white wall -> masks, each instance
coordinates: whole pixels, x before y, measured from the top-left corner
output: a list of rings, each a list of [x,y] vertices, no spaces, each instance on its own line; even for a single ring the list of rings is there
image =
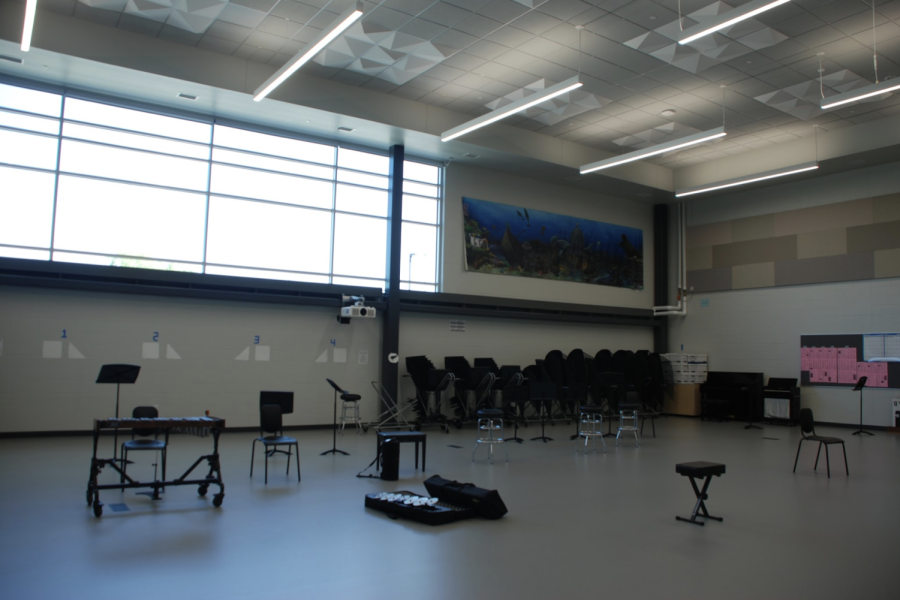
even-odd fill
[[[258,392],[264,389],[295,391],[295,413],[285,417],[285,425],[323,425],[332,421],[332,392],[324,380],[329,376],[346,389],[363,394],[363,419],[371,420],[380,412],[370,381],[380,379],[381,319],[354,321],[345,327],[336,323],[334,309],[6,286],[0,290],[0,433],[39,431],[89,430],[93,419],[114,414],[115,386],[94,383],[102,363],[131,363],[143,366],[137,384],[122,387],[121,415],[129,414],[135,405],[158,405],[162,415],[183,416],[203,414],[205,410],[227,419],[228,425],[250,427],[258,425]],[[446,225],[443,274],[446,292],[534,300],[644,308],[652,306],[652,207],[536,181],[467,167],[453,166],[448,172]],[[638,291],[602,286],[468,273],[463,270],[462,195],[636,227],[644,230],[645,290]],[[401,372],[405,372],[405,356],[426,354],[441,368],[444,356],[494,357],[499,364],[531,364],[550,350],[580,348],[592,354],[601,349],[652,349],[652,329],[467,317],[467,333],[449,334],[449,316],[401,314]],[[142,344],[152,342],[153,332],[159,332],[161,359],[142,359]],[[268,362],[253,360],[254,335],[272,351]],[[42,358],[44,342],[62,342],[63,358]],[[333,347],[348,349],[347,363],[334,364]],[[413,396],[408,378],[402,381],[402,399]],[[368,349],[368,365],[358,365],[358,351]],[[171,345],[181,359],[165,359],[167,345]],[[234,360],[250,346],[250,361]],[[72,347],[86,358],[68,358]],[[325,352],[329,362],[314,362]]]
[[[451,163],[447,170],[443,252],[444,256],[443,291],[450,293],[636,308],[650,308],[653,304],[653,257],[652,206],[622,199],[609,197],[544,182]],[[644,254],[644,289],[640,291],[606,286],[469,272],[465,272],[462,196],[499,203],[579,217],[642,229]]]
[[[370,382],[380,377],[380,319],[358,319],[346,327],[337,323],[333,309],[30,288],[0,286],[0,432],[68,430],[89,430],[94,418],[114,415],[116,386],[94,384],[101,365],[108,363],[138,364],[143,368],[135,385],[122,385],[120,415],[128,415],[135,405],[158,405],[161,416],[201,416],[205,410],[225,418],[230,426],[257,426],[259,390],[295,391],[295,413],[284,418],[285,425],[311,425],[332,423],[333,391],[324,379],[331,378],[344,388],[363,394],[362,412],[365,419],[374,417],[377,406]],[[142,359],[143,342],[152,342],[153,332],[159,332],[160,359]],[[63,358],[42,358],[43,342],[63,342]],[[270,347],[270,361],[254,361],[255,335],[260,335],[260,346]],[[347,363],[333,363],[333,348],[347,348]],[[358,365],[358,350],[368,350],[368,365]],[[181,360],[164,358],[170,344]],[[86,358],[68,358],[72,347]],[[234,360],[249,347],[249,360]],[[314,362],[327,351],[328,363]]]
[[[804,334],[829,334],[883,332],[900,332],[900,278],[881,280],[705,293],[690,297],[687,317],[670,317],[670,350],[676,352],[683,346],[685,352],[709,354],[709,370],[722,371],[764,372],[765,377],[800,377],[800,336]],[[900,191],[900,165],[895,163],[752,191],[690,202],[687,208],[689,226],[846,201]],[[812,408],[817,421],[854,424],[859,422],[859,395],[846,388],[807,387],[802,387],[801,406]],[[866,388],[865,393],[864,418],[866,424],[892,426],[891,399],[900,397],[900,390]],[[701,309],[701,300],[708,300],[710,306]]]

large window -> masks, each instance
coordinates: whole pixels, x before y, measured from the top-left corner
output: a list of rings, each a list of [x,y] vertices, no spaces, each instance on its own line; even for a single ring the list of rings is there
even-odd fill
[[[248,130],[238,127],[169,116],[0,83],[0,256],[298,281],[385,287],[389,197],[389,158],[383,154]],[[408,159],[404,164],[401,279],[403,289],[437,291],[442,168]]]

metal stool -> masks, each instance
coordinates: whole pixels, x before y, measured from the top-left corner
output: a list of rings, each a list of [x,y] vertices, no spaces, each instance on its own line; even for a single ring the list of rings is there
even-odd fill
[[[602,425],[603,421],[602,410],[600,406],[579,406],[579,427],[577,441],[583,436],[585,449],[586,450],[589,440],[593,439],[594,450],[596,453],[596,439],[599,438],[602,444],[604,453],[606,452],[605,442],[603,439]],[[576,442],[576,454],[578,450],[578,442]]]
[[[503,420],[504,412],[499,409],[485,409],[477,411],[477,431],[476,444],[473,452],[472,459],[473,463],[479,444],[489,444],[489,461],[493,464],[493,444],[504,443],[503,430],[504,425]],[[508,463],[508,451],[504,446],[506,453],[506,460]],[[500,432],[496,436],[495,432]]]
[[[357,429],[357,433],[363,433],[364,429],[359,410],[359,404],[360,396],[355,394],[345,394],[341,396],[342,404],[340,423],[341,434],[343,432],[345,424],[355,424]]]
[[[619,414],[619,423],[618,432],[616,436],[616,445],[618,446],[622,432],[633,432],[636,443],[636,447],[640,447],[640,436],[638,420],[639,418],[640,405],[635,405],[621,404]],[[631,424],[626,424],[627,420]]]

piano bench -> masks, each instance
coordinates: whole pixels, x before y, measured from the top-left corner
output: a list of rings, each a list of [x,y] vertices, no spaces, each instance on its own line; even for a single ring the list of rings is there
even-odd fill
[[[687,518],[676,516],[676,520],[685,521],[702,526],[706,523],[697,520],[698,516],[723,522],[723,518],[710,515],[706,508],[705,501],[708,497],[707,491],[713,476],[720,476],[725,473],[725,464],[698,461],[694,462],[676,464],[676,472],[681,475],[689,477],[694,492],[697,498],[691,517]],[[695,478],[705,478],[702,490],[698,489]],[[698,515],[699,510],[703,513]]]

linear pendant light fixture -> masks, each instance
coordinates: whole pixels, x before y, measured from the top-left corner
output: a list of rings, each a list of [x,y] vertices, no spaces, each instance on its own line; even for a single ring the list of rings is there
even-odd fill
[[[36,12],[36,8],[37,0],[27,0],[23,28],[21,44],[21,50],[27,53],[30,49],[34,23]]]
[[[446,142],[477,129],[488,125],[519,112],[576,89],[583,85],[578,76],[576,76],[547,88],[538,93],[518,100],[442,133],[441,141]]]
[[[305,49],[300,51],[274,74],[254,92],[253,101],[260,101],[301,67],[315,56],[363,15],[363,9],[362,2],[358,2],[342,14],[331,28],[324,30],[309,43]]]
[[[705,142],[725,136],[724,125],[717,128],[695,134],[629,153],[581,166],[579,171],[582,175],[592,172],[644,159],[649,157]]]
[[[879,82],[877,59],[877,45],[875,17],[875,0],[871,0],[872,4],[873,62],[875,78],[875,84],[825,98],[824,93],[820,101],[820,109],[827,109],[877,96],[900,89],[900,80],[888,79]],[[821,63],[821,57],[824,53],[820,53],[820,87],[822,70]]]
[[[799,173],[819,169],[818,162],[809,162],[798,165],[795,165],[761,173],[747,177],[730,179],[701,186],[676,190],[676,197],[683,197],[706,192],[752,183],[769,179],[787,176]]]
[[[712,19],[683,31],[679,40],[679,44],[687,44],[700,38],[750,18],[786,3],[791,0],[753,0],[737,8],[719,15]]]
[[[821,99],[820,104],[821,109],[827,109],[857,101],[887,93],[893,91],[900,90],[900,79],[891,79],[875,84],[847,92]]]

